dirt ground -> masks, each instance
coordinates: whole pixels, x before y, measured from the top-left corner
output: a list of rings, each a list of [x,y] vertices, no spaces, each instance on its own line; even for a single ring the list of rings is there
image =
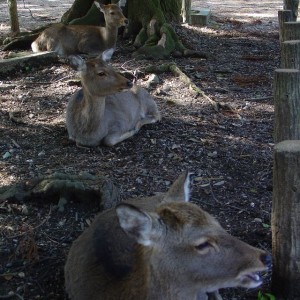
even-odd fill
[[[185,25],[175,27],[186,47],[208,53],[208,59],[190,58],[170,58],[208,97],[219,104],[216,110],[205,97],[198,96],[183,82],[171,73],[158,74],[159,82],[149,88],[162,113],[162,122],[143,127],[138,134],[112,148],[98,147],[91,149],[78,148],[68,140],[64,114],[69,97],[80,87],[71,83],[76,74],[63,60],[53,65],[32,67],[0,78],[0,186],[10,186],[19,182],[30,181],[39,176],[47,176],[57,172],[73,175],[85,173],[107,177],[119,190],[121,199],[165,191],[181,172],[187,169],[195,174],[192,189],[192,200],[217,218],[230,233],[255,246],[271,251],[270,214],[271,210],[273,130],[274,113],[272,87],[274,69],[279,67],[279,47],[278,43],[277,10],[282,8],[281,1],[229,1],[194,1],[195,6],[212,8],[212,16],[210,26],[200,27]],[[25,201],[0,199],[0,297],[16,292],[15,299],[66,299],[64,292],[63,266],[71,243],[92,220],[98,209],[70,200],[62,213],[57,207],[58,199]],[[28,29],[56,21],[72,1],[59,1],[44,2],[29,0],[20,4],[19,11],[21,28]],[[152,61],[135,61],[122,49],[127,42],[120,39],[111,64],[117,68],[131,72],[138,71],[140,84],[144,84],[148,77],[142,70]],[[257,299],[258,291],[269,291],[270,277],[270,273],[264,275],[264,285],[255,290],[230,289],[221,291],[224,299]],[[3,14],[7,1],[0,1],[1,14],[0,35],[1,40],[8,32],[8,17]],[[11,114],[17,117],[18,123],[10,118]],[[1,57],[8,55],[2,51]]]

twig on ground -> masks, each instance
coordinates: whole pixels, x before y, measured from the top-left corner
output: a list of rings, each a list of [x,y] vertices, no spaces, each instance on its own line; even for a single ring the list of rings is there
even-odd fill
[[[215,202],[219,203],[217,204],[225,205],[229,207],[239,211],[240,212],[247,212],[247,211],[243,209],[233,205],[229,204],[227,204],[218,200],[215,195],[213,191],[211,181],[209,185],[211,194]]]
[[[40,227],[46,222],[48,221],[51,215],[52,211],[52,207],[50,205],[50,208],[48,214],[42,222],[35,227],[33,227],[31,231],[33,231]],[[23,232],[23,233],[16,235],[11,236],[7,236],[6,238],[11,239],[23,236],[29,232]]]
[[[267,96],[265,97],[252,98],[244,99],[244,101],[258,101],[269,100],[273,99],[273,96]]]
[[[25,10],[26,8],[29,12],[31,16],[34,20],[37,20],[33,15],[30,9],[31,8],[26,7],[25,5],[25,1],[23,0],[23,6]]]
[[[10,138],[12,142],[17,148],[22,148],[20,146],[14,139]]]
[[[9,299],[15,297],[21,300],[24,300],[24,298],[20,295],[17,293],[13,292],[7,295],[0,295],[0,299]]]

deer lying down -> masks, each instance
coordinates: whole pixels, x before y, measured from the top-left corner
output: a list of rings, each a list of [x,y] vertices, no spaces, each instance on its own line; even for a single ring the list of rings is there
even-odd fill
[[[112,146],[134,135],[143,125],[156,122],[160,119],[160,114],[156,105],[153,99],[145,89],[135,86],[132,87],[132,83],[118,73],[111,67],[104,62],[112,56],[113,49],[103,52],[102,56],[95,59],[91,59],[86,62],[78,56],[70,56],[70,64],[76,69],[81,72],[82,89],[75,93],[68,103],[66,115],[66,124],[70,139],[76,141],[77,146],[96,146],[100,144],[108,146]],[[132,88],[126,91],[120,92],[121,90]]]
[[[35,41],[31,44],[32,52],[50,51],[54,51],[58,53],[58,55],[65,56],[73,54],[85,54],[96,55],[107,49],[115,48],[117,39],[118,29],[119,27],[128,25],[128,21],[123,14],[121,9],[117,5],[113,4],[104,5],[97,2],[94,2],[97,7],[103,12],[106,25],[106,27],[83,25],[73,25],[55,24],[43,31]]]
[[[218,292],[219,288],[235,287],[254,288],[259,286],[262,282],[258,272],[266,270],[271,261],[270,255],[239,240],[228,234],[213,217],[194,204],[188,202],[189,186],[189,178],[188,174],[183,174],[175,182],[166,194],[145,198],[131,199],[120,204],[115,208],[100,213],[89,228],[85,230],[73,244],[70,250],[65,267],[65,278],[66,290],[71,300],[195,300],[214,299],[222,299]]]

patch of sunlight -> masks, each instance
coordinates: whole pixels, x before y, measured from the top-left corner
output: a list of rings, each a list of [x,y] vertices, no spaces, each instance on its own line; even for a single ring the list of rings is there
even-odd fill
[[[9,25],[1,24],[0,27],[0,31],[6,31],[10,30],[10,26]]]
[[[277,12],[267,13],[243,13],[239,12],[237,13],[233,13],[230,15],[237,17],[244,18],[242,17],[255,18],[274,18],[276,17],[277,19]]]

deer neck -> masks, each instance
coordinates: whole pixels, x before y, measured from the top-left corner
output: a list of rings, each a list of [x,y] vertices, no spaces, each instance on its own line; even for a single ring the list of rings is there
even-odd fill
[[[117,39],[118,31],[118,26],[108,24],[105,28],[105,40],[106,48],[115,48]]]
[[[96,123],[95,124],[97,127],[99,123],[99,119],[104,115],[105,105],[105,96],[97,96],[93,95],[86,90],[83,90],[83,100],[81,103],[81,114],[87,118],[90,124]]]
[[[128,288],[128,295],[131,296],[125,299],[140,299],[151,300],[155,299],[174,300],[197,300],[197,291],[191,290],[187,290],[182,287],[181,282],[174,283],[174,278],[172,280],[168,280],[170,274],[167,270],[165,273],[161,273],[160,266],[156,264],[158,263],[151,255],[153,250],[145,250],[145,247],[141,252],[139,248],[136,263],[133,269],[133,273],[126,285]],[[133,294],[133,291],[137,291],[137,295]],[[174,270],[175,273],[178,270]],[[173,282],[171,285],[170,282]]]

